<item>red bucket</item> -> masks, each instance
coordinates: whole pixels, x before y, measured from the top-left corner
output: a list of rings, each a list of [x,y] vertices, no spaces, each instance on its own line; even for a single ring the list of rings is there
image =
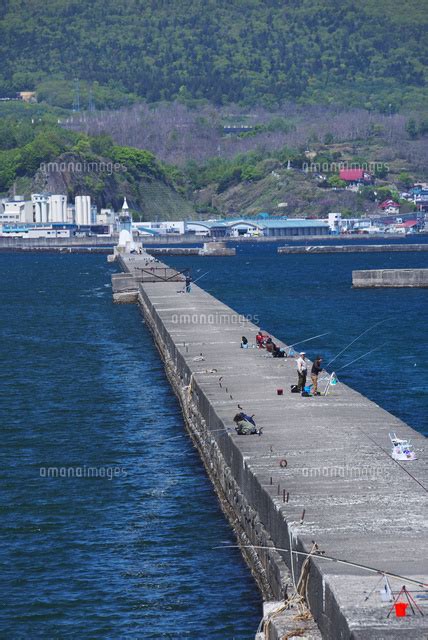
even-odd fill
[[[283,389],[277,389],[277,395],[283,395]]]
[[[398,602],[394,604],[396,617],[405,617],[406,615],[406,610],[408,606],[408,603],[400,602]]]

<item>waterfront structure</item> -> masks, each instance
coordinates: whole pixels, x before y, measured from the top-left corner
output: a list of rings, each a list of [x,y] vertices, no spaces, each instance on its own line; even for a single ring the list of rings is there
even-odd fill
[[[97,224],[104,225],[110,225],[114,224],[115,218],[115,213],[113,209],[107,208],[102,208],[96,215],[96,220]]]
[[[277,253],[296,254],[321,253],[358,253],[401,252],[423,252],[428,251],[428,244],[382,244],[354,244],[350,243],[345,245],[338,245],[334,244],[324,245],[300,245],[278,247]]]
[[[49,219],[49,194],[45,193],[38,194],[33,194],[31,196],[34,208],[34,222],[39,223],[47,223]]]
[[[40,193],[38,194],[32,194],[33,212],[33,222],[38,223],[63,222],[67,222],[67,197],[64,195],[59,195],[48,193]]]
[[[340,232],[342,223],[342,214],[333,212],[328,214],[328,223],[330,231],[331,232],[336,234]]]
[[[267,237],[288,236],[301,236],[324,235],[329,234],[329,224],[322,220],[290,218],[277,218],[243,219],[200,221],[188,221],[186,224],[186,231],[201,236],[208,236],[224,238],[227,237],[241,237],[239,236],[252,237],[263,236]]]
[[[177,284],[162,277],[166,266],[159,263],[145,281],[143,270],[149,256],[120,254],[117,259],[127,276],[113,275],[113,290],[121,293],[123,301],[137,300],[163,359],[168,377],[181,403],[184,419],[225,510],[233,525],[266,600],[270,602],[272,616],[266,638],[292,637],[296,628],[296,602],[306,601],[324,638],[426,640],[428,629],[427,616],[388,617],[391,603],[379,593],[380,578],[388,576],[397,595],[403,584],[423,595],[428,569],[424,486],[426,481],[425,437],[343,383],[316,399],[277,391],[290,388],[295,381],[295,359],[272,360],[256,349],[240,350],[239,345],[243,334],[254,344],[259,328],[195,285],[190,296],[179,295]],[[390,432],[413,443],[420,457],[405,468],[389,455]],[[238,436],[232,421],[238,408],[256,414],[258,423],[265,427],[261,436]],[[306,637],[320,638],[308,615],[299,617],[299,632]],[[284,602],[287,597],[293,602],[288,610]],[[298,598],[292,584],[300,586]],[[288,347],[275,338],[275,344]]]
[[[181,235],[185,233],[185,229],[186,223],[183,221],[144,221],[142,222],[136,222],[132,224],[132,229],[136,231],[141,235],[153,235],[176,234]]]
[[[428,288],[428,269],[388,269],[366,270],[356,270],[352,272],[352,281],[353,287],[358,288],[411,287]]]
[[[7,199],[2,202],[2,210],[0,213],[0,225],[20,224],[22,223],[33,222],[33,202],[24,200],[23,196],[16,196],[10,200]]]
[[[0,237],[14,239],[18,238],[27,240],[31,239],[35,240],[48,238],[49,239],[55,239],[62,238],[69,239],[73,235],[75,230],[73,225],[68,225],[64,223],[52,223],[50,224],[26,224],[16,225],[18,224],[9,225],[5,224],[0,227]]]
[[[79,226],[89,226],[91,223],[91,200],[90,196],[86,195],[80,195],[75,197],[75,223]]]

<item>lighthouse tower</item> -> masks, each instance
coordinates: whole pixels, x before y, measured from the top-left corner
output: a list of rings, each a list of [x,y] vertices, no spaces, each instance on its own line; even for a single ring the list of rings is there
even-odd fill
[[[115,257],[118,253],[142,253],[142,247],[141,243],[134,242],[132,234],[132,217],[129,212],[129,207],[125,196],[123,203],[122,208],[119,214],[119,231],[120,229],[118,245],[115,249],[114,253]]]
[[[127,230],[131,235],[131,228],[132,218],[129,212],[129,207],[125,196],[124,199],[121,211],[119,215],[120,230]]]

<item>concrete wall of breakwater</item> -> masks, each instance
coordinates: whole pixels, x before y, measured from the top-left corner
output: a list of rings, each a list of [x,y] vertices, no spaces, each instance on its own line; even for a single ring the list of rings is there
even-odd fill
[[[428,287],[428,269],[381,269],[379,270],[356,270],[352,272],[352,281],[353,287],[359,288],[376,287]]]
[[[183,289],[171,282],[138,284],[138,301],[165,364],[167,375],[181,403],[186,423],[231,522],[237,531],[241,542],[269,549],[243,549],[266,599],[282,600],[291,572],[297,581],[305,558],[295,552],[308,553],[314,540],[325,556],[351,563],[345,564],[313,556],[310,562],[305,591],[313,615],[325,639],[368,640],[427,638],[428,624],[423,617],[386,618],[390,605],[381,602],[378,592],[365,599],[379,582],[380,574],[363,569],[362,565],[401,576],[390,580],[395,589],[428,582],[427,549],[426,486],[427,466],[426,441],[421,435],[346,385],[338,384],[333,394],[309,399],[288,392],[296,378],[294,359],[274,359],[257,349],[241,350],[239,346],[241,335],[245,334],[253,344],[257,327],[195,285],[190,294],[177,293]],[[419,460],[409,463],[397,463],[389,456],[389,431],[414,440]],[[247,413],[254,413],[264,432],[262,436],[236,436],[232,420],[240,404]],[[278,640],[293,623],[295,630],[305,624],[300,620],[275,618],[267,637]],[[132,274],[140,258],[119,258],[122,268]],[[313,629],[304,637],[317,637]],[[277,388],[284,388],[284,395],[277,395]]]
[[[107,236],[102,237],[98,236],[84,236],[78,237],[74,236],[69,238],[60,237],[56,238],[26,238],[0,237],[0,250],[23,250],[54,249],[58,247],[63,248],[73,247],[77,248],[92,247],[111,249],[118,243],[118,236]]]
[[[283,247],[279,247],[277,250],[278,253],[292,254],[309,253],[358,253],[381,252],[419,252],[428,251],[428,244],[399,244],[377,245],[353,245],[323,245]]]
[[[43,249],[55,250],[59,247],[85,247],[112,248],[118,244],[118,233],[110,236],[86,236],[66,238],[24,238],[0,237],[0,251],[39,250]],[[313,240],[338,240],[337,236],[325,235],[327,236],[289,236],[285,240],[284,236],[260,237],[243,237],[225,238],[226,242],[243,244],[248,243],[269,243],[283,241],[294,244],[299,244]],[[173,246],[179,244],[194,244],[201,245],[208,239],[190,234],[181,236],[171,234],[160,236],[146,236],[139,238],[145,247],[164,245]],[[355,242],[355,236],[340,236],[340,241],[345,243],[350,242]],[[377,238],[391,239],[396,238],[402,239],[402,235],[396,236],[389,234],[383,236],[377,234]],[[358,241],[363,243],[368,242],[373,242],[373,238],[358,236]],[[414,245],[403,245],[408,246],[410,251]],[[427,233],[420,236],[426,237]]]

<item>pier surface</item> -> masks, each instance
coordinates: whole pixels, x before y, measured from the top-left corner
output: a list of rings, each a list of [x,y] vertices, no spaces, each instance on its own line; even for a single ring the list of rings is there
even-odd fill
[[[364,245],[351,244],[347,245],[322,245],[300,246],[290,246],[278,247],[277,253],[293,254],[310,253],[359,253],[382,252],[417,252],[428,251],[428,244],[392,244],[382,245],[378,244]]]
[[[375,270],[356,270],[352,272],[352,281],[353,287],[360,288],[383,287],[428,287],[428,269],[377,269]]]
[[[334,640],[420,640],[428,638],[427,600],[418,599],[428,581],[427,456],[426,438],[345,384],[338,383],[327,396],[305,397],[290,393],[290,385],[296,382],[295,358],[274,359],[261,349],[240,349],[241,335],[254,345],[257,327],[196,285],[188,295],[177,282],[139,282],[138,302],[164,361],[167,375],[180,401],[188,429],[199,451],[225,510],[238,533],[243,549],[267,601],[283,601],[287,583],[299,580],[306,552],[315,551],[311,559],[303,590],[323,638]],[[399,618],[387,615],[393,604],[382,602],[378,589],[383,586],[382,572],[388,572],[391,586],[396,594],[405,584],[425,613]],[[395,462],[390,455],[389,431],[412,440],[419,459],[412,462]],[[264,427],[262,436],[240,436],[235,433],[232,420],[240,405],[247,414],[255,414],[258,425]],[[122,256],[119,260],[123,270],[134,276],[142,258]],[[273,619],[266,637],[275,640],[286,634],[280,616]],[[302,638],[319,637],[310,624]],[[294,629],[304,629],[304,622],[294,620]]]

